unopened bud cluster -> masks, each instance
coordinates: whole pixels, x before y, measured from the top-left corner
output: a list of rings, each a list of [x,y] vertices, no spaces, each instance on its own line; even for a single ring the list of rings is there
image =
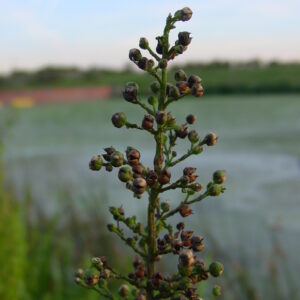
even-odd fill
[[[213,262],[207,266],[201,256],[205,248],[204,237],[185,228],[185,223],[181,221],[173,228],[170,218],[176,215],[184,220],[193,214],[192,205],[206,198],[218,196],[225,191],[226,171],[218,170],[213,173],[211,180],[204,186],[200,181],[195,166],[184,166],[178,178],[172,169],[191,156],[200,154],[209,147],[216,145],[219,136],[213,132],[204,134],[196,129],[196,115],[188,114],[183,122],[179,122],[168,108],[171,103],[178,101],[189,95],[197,97],[203,96],[204,91],[201,78],[195,74],[188,75],[181,68],[175,72],[173,82],[167,82],[167,69],[170,61],[187,50],[192,41],[191,33],[186,31],[179,32],[174,45],[169,45],[169,34],[177,22],[191,20],[192,12],[190,8],[186,7],[167,17],[163,35],[157,37],[155,50],[151,49],[149,41],[145,37],[141,37],[138,44],[140,49],[134,48],[129,51],[129,59],[139,68],[146,72],[155,79],[150,86],[151,93],[146,102],[140,98],[138,83],[128,81],[123,90],[123,97],[126,101],[141,107],[145,112],[143,117],[136,123],[132,123],[123,112],[116,112],[110,120],[117,129],[124,128],[140,130],[153,137],[155,144],[155,157],[151,166],[143,164],[141,151],[129,145],[124,149],[116,149],[112,146],[104,148],[104,152],[93,156],[89,164],[90,170],[97,171],[104,169],[109,172],[115,169],[118,178],[136,199],[148,198],[147,218],[145,222],[138,221],[136,216],[128,216],[122,205],[108,208],[114,222],[107,225],[107,229],[119,237],[136,255],[133,260],[132,269],[128,274],[120,274],[109,265],[105,257],[92,258],[91,266],[84,271],[80,270],[76,273],[75,282],[82,286],[95,289],[105,298],[114,299],[188,299],[201,299],[198,294],[196,284],[205,280],[222,275],[224,269],[221,263]],[[161,273],[155,264],[166,255],[177,255],[177,273],[171,275]],[[169,190],[179,190],[183,199],[178,203],[164,197]],[[177,142],[184,139],[189,143],[188,151],[180,156],[175,149]],[[122,281],[116,295],[110,290],[108,280],[117,279]],[[213,286],[212,297],[218,297],[221,293],[220,286]],[[147,51],[148,56],[141,51]]]

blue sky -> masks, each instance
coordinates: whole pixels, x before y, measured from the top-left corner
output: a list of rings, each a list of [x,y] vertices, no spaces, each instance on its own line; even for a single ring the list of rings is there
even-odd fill
[[[154,48],[155,44],[155,37],[161,33],[167,14],[185,6],[191,7],[194,13],[193,17],[190,22],[179,23],[175,32],[186,30],[191,32],[194,39],[189,49],[179,60],[184,61],[208,61],[216,59],[244,60],[258,58],[266,61],[276,59],[285,61],[300,60],[300,0],[294,0],[205,0],[184,1],[174,0],[131,1],[117,0],[110,1],[90,0],[0,0],[1,13],[0,24],[1,49],[0,62],[0,74],[15,69],[34,69],[47,64],[66,65],[74,65],[82,67],[88,67],[93,65],[116,68],[125,66],[128,62],[128,49],[137,46],[139,37],[146,36]],[[172,40],[176,40],[176,34],[172,33]]]

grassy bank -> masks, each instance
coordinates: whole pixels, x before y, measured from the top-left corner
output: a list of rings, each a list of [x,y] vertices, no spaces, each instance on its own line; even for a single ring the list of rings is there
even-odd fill
[[[257,61],[252,61],[247,63],[231,63],[227,62],[199,63],[189,64],[185,66],[174,66],[171,70],[169,75],[172,77],[173,73],[180,67],[184,67],[188,74],[198,74],[204,79],[203,84],[208,94],[257,93],[296,93],[300,92],[300,63],[275,63],[264,64]],[[68,68],[62,67],[51,67],[51,66],[32,72],[20,71],[16,71],[6,76],[0,76],[0,89],[14,89],[53,87],[87,86],[106,85],[110,85],[114,87],[115,94],[119,94],[120,90],[127,81],[135,81],[139,83],[141,95],[148,92],[147,88],[152,79],[149,75],[136,72],[136,70],[127,69],[120,71],[107,70],[94,68],[83,70],[73,67]]]

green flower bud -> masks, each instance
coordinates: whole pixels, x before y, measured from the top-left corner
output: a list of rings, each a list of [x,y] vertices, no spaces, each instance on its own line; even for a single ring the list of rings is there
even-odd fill
[[[100,155],[94,155],[91,159],[89,163],[89,168],[94,171],[99,171],[101,168],[103,164],[103,161]]]
[[[181,45],[177,45],[173,47],[173,51],[174,50],[176,55],[182,54],[185,50],[185,47]]]
[[[118,174],[118,178],[123,182],[127,182],[132,179],[133,174],[132,173],[131,169],[128,167],[122,167],[121,169],[120,167]]]
[[[155,64],[154,60],[150,59],[149,58],[147,66],[147,70],[151,70],[153,68]]]
[[[191,143],[195,143],[199,140],[199,136],[196,130],[193,130],[189,132],[188,137],[188,138]]]
[[[134,216],[130,217],[129,217],[125,219],[125,222],[128,227],[132,229],[134,229],[136,226],[136,217]]]
[[[132,82],[128,82],[125,87],[123,91],[123,96],[126,101],[133,103],[135,103],[137,99],[138,89],[138,85],[136,83]]]
[[[184,7],[183,9],[176,11],[175,16],[175,18],[181,21],[187,21],[191,19],[193,13],[191,9],[188,7]]]
[[[178,98],[180,96],[180,92],[178,88],[179,87],[173,86],[172,85],[169,89],[168,96],[171,96],[173,98]]]
[[[142,57],[142,55],[139,49],[133,48],[134,49],[130,49],[129,54],[129,58],[131,61],[135,61],[135,62],[139,61]]]
[[[188,46],[191,42],[192,38],[190,37],[190,33],[185,31],[183,32],[179,32],[178,37],[178,41],[180,45],[184,46]]]
[[[99,279],[99,272],[95,267],[91,267],[87,269],[86,270],[84,276],[84,280],[87,285],[92,286],[96,285],[98,283]]]
[[[111,162],[112,166],[116,167],[120,167],[122,164],[123,166],[124,158],[123,154],[118,151],[116,151],[112,153],[110,157]]]
[[[164,111],[158,111],[157,113],[156,111],[155,117],[157,124],[162,125],[166,123],[167,121],[167,113]]]
[[[224,270],[224,267],[222,263],[218,262],[212,262],[209,267],[209,271],[212,276],[217,277],[221,276]]]
[[[124,284],[122,285],[121,285],[118,291],[119,295],[124,298],[127,298],[129,294],[129,289],[128,285]]]
[[[196,119],[195,115],[191,114],[186,117],[186,122],[189,124],[194,124],[196,120]]]
[[[212,290],[212,295],[217,297],[220,296],[221,296],[221,287],[219,285],[215,285]]]
[[[108,288],[107,287],[107,280],[106,280],[102,278],[101,278],[98,283],[99,288],[104,289]]]
[[[188,79],[188,83],[191,88],[195,85],[198,84],[200,84],[202,80],[201,79],[200,77],[195,75],[191,75]]]
[[[91,262],[94,267],[98,270],[101,271],[103,268],[103,263],[100,257],[95,257],[91,259]]]
[[[149,43],[148,41],[145,37],[141,37],[139,43],[139,47],[142,49],[147,49],[149,47]]]
[[[124,112],[117,112],[119,113],[115,113],[112,117],[112,119],[111,119],[113,124],[116,128],[120,128],[126,124],[127,120],[126,116]]]
[[[113,170],[113,166],[111,164],[107,164],[105,167],[106,169],[106,171],[111,172]]]
[[[160,86],[159,82],[155,81],[150,85],[150,87],[152,92],[156,94],[157,93],[160,91]]]
[[[84,273],[85,274],[84,270],[80,268],[79,270],[78,268],[75,274],[75,277],[77,277],[81,279],[85,278],[84,277]]]
[[[203,151],[203,147],[199,145],[197,145],[192,148],[192,152],[194,155],[198,155],[199,154]]]
[[[219,171],[215,171],[213,175],[213,181],[217,184],[223,184],[226,180],[226,171],[224,170],[217,170]]]
[[[176,125],[176,118],[173,116],[172,115],[169,111],[167,114],[167,125],[168,127],[172,127]]]
[[[183,71],[185,70],[179,69],[174,75],[175,80],[178,81],[186,81],[187,79],[186,73]]]
[[[153,106],[155,106],[157,103],[157,97],[152,95],[150,97],[149,95],[148,102],[149,104]]]
[[[162,205],[160,205],[163,212],[168,212],[170,208],[170,202],[169,201],[165,201],[160,204]]]
[[[223,188],[224,187],[214,184],[210,186],[208,190],[210,196],[218,196],[223,192]]]

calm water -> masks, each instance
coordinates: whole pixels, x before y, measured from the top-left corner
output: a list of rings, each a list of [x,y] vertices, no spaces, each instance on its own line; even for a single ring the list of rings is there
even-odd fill
[[[197,115],[197,122],[194,126],[202,136],[211,131],[218,132],[219,141],[216,147],[207,148],[200,156],[191,158],[186,164],[179,165],[174,171],[173,178],[179,177],[184,166],[197,165],[200,181],[206,183],[215,169],[226,169],[228,174],[227,191],[221,197],[208,199],[202,204],[195,207],[195,217],[190,226],[209,232],[218,242],[220,247],[251,270],[264,272],[264,267],[258,260],[264,261],[274,257],[272,245],[276,242],[288,256],[292,272],[298,272],[300,265],[298,253],[300,249],[300,95],[292,96],[240,96],[208,97],[204,100],[189,99],[176,104],[173,111],[178,120],[183,122],[189,111]],[[151,135],[145,136],[137,131],[124,129],[118,130],[111,126],[110,119],[112,114],[117,111],[124,111],[130,120],[140,122],[143,114],[137,113],[133,106],[116,99],[108,102],[65,104],[41,106],[17,112],[15,126],[10,129],[6,144],[5,162],[9,181],[13,184],[18,196],[22,198],[27,187],[32,191],[36,205],[49,213],[55,212],[60,194],[67,192],[71,197],[73,203],[79,207],[96,199],[104,204],[105,209],[110,204],[123,204],[128,212],[136,212],[142,217],[145,213],[145,200],[132,199],[130,194],[116,178],[116,173],[93,173],[88,170],[88,162],[91,155],[101,153],[104,147],[112,145],[121,150],[130,145],[141,150],[143,163],[151,165],[153,154]],[[172,193],[168,195],[173,203],[180,201],[178,195]],[[187,149],[185,142],[179,142],[178,152]]]

